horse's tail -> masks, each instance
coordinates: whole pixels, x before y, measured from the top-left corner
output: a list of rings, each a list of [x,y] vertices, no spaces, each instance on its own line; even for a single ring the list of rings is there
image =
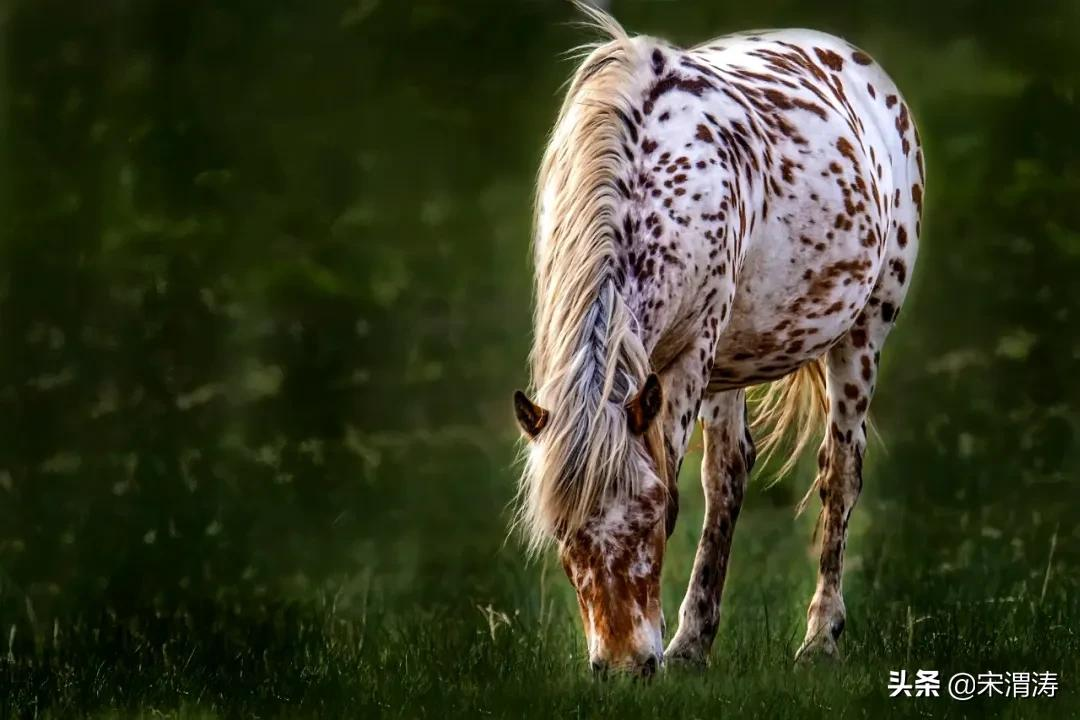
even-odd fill
[[[827,413],[826,368],[824,356],[804,365],[799,369],[751,394],[753,414],[752,428],[763,433],[757,442],[762,458],[770,458],[782,448],[786,449],[786,456],[775,477],[779,478],[792,469],[806,447],[815,436]],[[801,514],[817,486],[816,480],[798,504],[797,511]]]

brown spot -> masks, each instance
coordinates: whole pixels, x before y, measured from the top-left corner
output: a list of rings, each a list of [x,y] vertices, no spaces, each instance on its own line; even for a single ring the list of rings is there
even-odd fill
[[[787,157],[783,157],[781,161],[781,174],[784,181],[790,184],[794,183],[794,177],[793,170],[795,163]]]
[[[902,138],[903,138],[910,126],[910,118],[906,104],[901,103],[899,113],[895,123],[896,128]]]
[[[901,248],[906,247],[908,240],[908,233],[905,226],[902,224],[898,226],[897,233],[897,239],[898,243]]]
[[[844,384],[844,393],[846,397],[853,400],[859,398],[859,391],[857,386],[850,383]]]
[[[870,65],[873,61],[871,57],[866,53],[860,50],[855,50],[852,54],[852,58],[858,65]]]
[[[791,103],[798,108],[813,113],[823,120],[827,119],[827,114],[824,108],[812,102],[806,101],[798,98],[794,98]]]
[[[765,98],[778,109],[783,110],[791,110],[794,106],[790,99],[783,93],[773,88],[767,88],[764,92]]]
[[[857,158],[853,147],[850,141],[843,137],[839,137],[836,143],[837,148],[842,155],[848,159],[854,164],[857,164]]]
[[[873,373],[873,369],[871,359],[869,355],[863,355],[861,358],[861,374],[863,379],[868,383],[872,381]]]
[[[906,279],[906,264],[899,258],[891,260],[891,265],[899,283],[903,285]]]
[[[855,328],[850,331],[851,340],[854,347],[864,347],[867,342],[867,335],[865,329],[859,328]]]
[[[703,124],[698,124],[695,138],[704,142],[712,144],[714,141],[713,135],[707,126]]]
[[[815,47],[814,50],[817,57],[820,62],[836,72],[841,71],[843,66],[843,60],[840,55],[833,51]]]
[[[843,432],[836,423],[831,423],[831,430],[835,439],[839,442],[843,443],[844,439],[844,434]]]
[[[676,73],[672,72],[654,84],[650,91],[647,103],[654,104],[660,96],[674,90],[678,90],[699,97],[703,95],[705,91],[716,88],[710,81],[702,77],[692,78],[687,78]]]

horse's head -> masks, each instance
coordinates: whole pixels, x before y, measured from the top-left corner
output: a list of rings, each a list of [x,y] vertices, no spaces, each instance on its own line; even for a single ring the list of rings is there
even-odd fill
[[[588,645],[590,663],[594,671],[621,670],[649,676],[662,665],[664,624],[660,598],[660,576],[668,529],[673,523],[677,501],[669,493],[667,458],[658,416],[662,403],[662,391],[655,375],[650,375],[639,393],[626,406],[627,422],[632,438],[631,454],[638,480],[635,493],[609,493],[596,502],[584,522],[570,532],[557,533],[560,557],[567,576],[575,588]],[[527,436],[536,441],[547,424],[549,414],[519,392],[514,398],[518,421]]]

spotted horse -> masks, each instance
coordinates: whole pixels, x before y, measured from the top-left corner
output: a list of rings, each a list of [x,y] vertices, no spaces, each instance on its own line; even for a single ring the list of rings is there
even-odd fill
[[[908,107],[888,75],[865,52],[835,37],[806,29],[736,33],[687,50],[653,37],[631,37],[608,15],[581,7],[606,34],[575,71],[544,156],[538,182],[534,235],[535,299],[531,394],[514,394],[516,416],[526,438],[517,522],[533,551],[554,544],[577,595],[592,667],[650,675],[668,661],[705,663],[717,632],[721,597],[734,530],[756,453],[749,423],[771,429],[759,443],[763,449],[788,433],[789,464],[825,417],[815,485],[822,502],[820,563],[799,658],[835,656],[845,620],[842,575],[849,517],[860,493],[867,418],[884,342],[900,312],[912,275],[921,227],[924,179],[923,150]],[[678,513],[677,477],[696,418],[703,427],[705,519],[677,629],[665,650],[660,581],[663,554]],[[748,410],[746,389],[768,383],[763,399]]]

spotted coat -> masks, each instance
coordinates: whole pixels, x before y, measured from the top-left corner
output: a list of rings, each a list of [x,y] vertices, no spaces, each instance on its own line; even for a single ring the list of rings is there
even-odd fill
[[[630,39],[638,59],[627,107],[618,110],[623,130],[613,213],[615,278],[665,390],[664,460],[677,475],[696,418],[704,423],[707,449],[703,474],[708,509],[698,556],[668,657],[703,662],[716,632],[720,597],[734,528],[753,454],[741,388],[780,378],[823,356],[828,367],[829,429],[818,460],[825,521],[818,587],[810,608],[806,641],[801,650],[834,654],[845,614],[840,586],[847,521],[860,488],[866,414],[875,385],[880,349],[903,306],[921,234],[924,176],[923,149],[908,106],[887,74],[865,52],[835,37],[806,29],[732,34],[687,51],[648,36]],[[657,603],[663,541],[637,527],[643,517],[655,522],[666,496],[648,487],[630,506],[598,508],[596,518],[563,546],[563,561],[578,592],[594,664],[657,656],[662,622]],[[619,611],[597,599],[596,588],[604,584],[631,596],[632,611]]]

